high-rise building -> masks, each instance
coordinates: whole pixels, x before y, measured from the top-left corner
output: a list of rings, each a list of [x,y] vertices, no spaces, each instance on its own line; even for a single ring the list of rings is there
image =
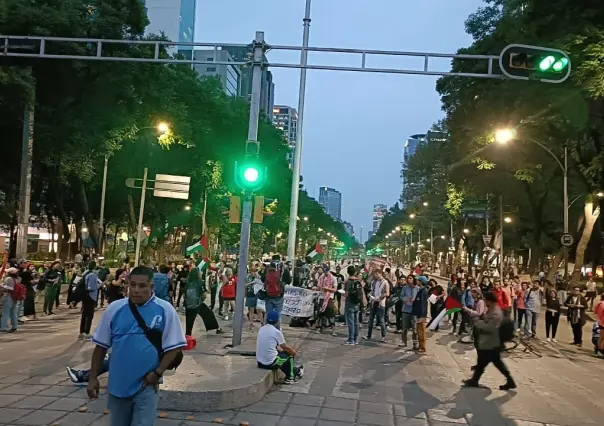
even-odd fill
[[[164,33],[171,41],[186,42],[194,42],[195,27],[196,7],[197,0],[143,0],[147,9],[147,15],[150,22],[146,30],[146,34],[159,34]],[[192,59],[193,46],[179,46],[178,49],[170,49],[168,50],[182,55],[188,59]]]
[[[368,234],[367,240],[369,241],[371,239],[374,234],[374,233],[371,229],[370,231],[369,229]]]
[[[402,187],[401,196],[401,201],[402,207],[404,210],[407,206],[409,201],[408,191],[409,189],[404,179],[406,167],[409,160],[415,153],[417,149],[420,144],[425,142],[426,138],[426,134],[416,134],[410,136],[405,142],[403,150],[403,168],[401,176],[401,183]]]
[[[346,221],[344,221],[343,224],[346,231],[353,239],[354,237],[354,228],[352,224]]]
[[[372,230],[374,234],[375,233],[377,232],[384,217],[387,213],[387,205],[383,204],[375,204],[373,207],[373,226]]]
[[[274,97],[275,87],[271,72],[265,69],[262,71],[261,90],[260,111],[264,114],[267,121],[272,123],[273,119]],[[240,95],[249,102],[251,101],[252,83],[252,67],[246,67],[241,70],[240,91]],[[224,49],[228,51],[234,60],[238,62],[248,60],[253,55],[251,47],[235,46],[225,46]]]
[[[296,109],[288,106],[275,105],[273,109],[273,125],[283,131],[283,137],[288,143],[290,149],[289,150],[287,158],[291,168],[292,167],[293,159],[293,154],[295,149],[297,134],[297,129],[298,115]]]
[[[241,70],[239,66],[233,65],[223,65],[195,64],[194,68],[201,78],[211,76],[216,77],[220,80],[226,94],[230,96],[239,96],[240,90]],[[233,62],[233,59],[227,50],[215,50],[194,50],[194,56],[196,60],[214,62]]]
[[[333,218],[337,220],[341,220],[341,204],[342,194],[338,191],[332,188],[326,187],[320,187],[319,192],[319,204],[322,205],[327,214]]]

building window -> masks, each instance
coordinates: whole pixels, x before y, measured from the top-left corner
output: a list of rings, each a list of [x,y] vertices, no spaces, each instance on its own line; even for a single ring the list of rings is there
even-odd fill
[[[209,72],[216,72],[217,68],[215,67],[207,67],[206,71]]]

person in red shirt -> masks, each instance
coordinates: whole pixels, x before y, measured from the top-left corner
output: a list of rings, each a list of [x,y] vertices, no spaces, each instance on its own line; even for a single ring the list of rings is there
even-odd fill
[[[225,304],[225,310],[226,308],[224,319],[228,321],[229,312],[234,312],[235,308],[235,303],[237,282],[237,278],[229,267],[225,270],[224,283],[220,290],[222,298]]]
[[[495,282],[494,287],[491,291],[497,296],[497,303],[499,307],[503,310],[504,316],[509,318],[511,311],[512,302],[511,301],[510,293],[501,288],[500,282]]]

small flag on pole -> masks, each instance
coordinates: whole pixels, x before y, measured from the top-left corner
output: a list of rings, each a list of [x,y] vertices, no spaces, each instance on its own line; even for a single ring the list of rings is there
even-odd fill
[[[323,254],[323,250],[320,244],[318,243],[316,243],[314,250],[312,250],[307,256],[312,257],[310,258],[314,259],[318,256]]]
[[[208,250],[208,243],[206,235],[204,234],[199,241],[190,246],[189,245],[186,249],[186,255],[189,256],[203,249]]]
[[[434,331],[440,324],[446,315],[453,314],[453,313],[461,311],[462,307],[461,303],[455,299],[451,297],[447,297],[445,301],[445,308],[439,313],[435,319],[433,319],[428,329]]]

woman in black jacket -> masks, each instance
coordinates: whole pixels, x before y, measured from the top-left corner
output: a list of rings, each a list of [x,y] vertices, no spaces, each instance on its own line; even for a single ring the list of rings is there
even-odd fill
[[[551,330],[551,341],[556,342],[556,335],[559,322],[561,305],[558,299],[558,296],[556,291],[552,289],[546,297],[546,312],[545,316],[546,326],[546,339],[549,343],[550,339],[550,328]]]

